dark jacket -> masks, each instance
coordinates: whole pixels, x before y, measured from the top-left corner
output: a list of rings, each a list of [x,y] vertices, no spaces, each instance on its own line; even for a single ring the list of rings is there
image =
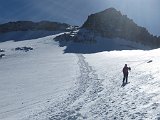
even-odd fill
[[[130,67],[126,67],[126,65],[123,69],[123,74],[128,74],[128,70],[132,70],[131,69]]]

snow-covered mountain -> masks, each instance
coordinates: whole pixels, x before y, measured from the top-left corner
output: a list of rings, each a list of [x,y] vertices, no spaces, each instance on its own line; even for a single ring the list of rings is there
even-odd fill
[[[160,62],[159,55],[160,49],[146,51],[140,50],[128,50],[104,52],[89,54],[64,53],[65,47],[59,47],[59,43],[55,41],[55,37],[61,34],[56,34],[42,38],[24,41],[15,42],[11,41],[0,43],[0,48],[2,53],[6,55],[0,58],[0,113],[0,120],[77,120],[81,120],[85,119],[90,120],[96,119],[97,120],[105,120],[103,119],[111,120],[115,119],[132,120],[130,119],[139,120],[156,120],[160,119],[160,100],[159,102],[160,95],[160,91],[159,87],[160,83],[159,79],[160,67]],[[123,77],[122,70],[124,63],[131,67],[131,71],[129,74],[129,84],[123,87],[122,82]]]
[[[70,32],[68,33],[63,34],[55,38],[58,42],[59,41],[60,46],[66,46],[65,52],[70,53],[93,53],[105,51],[120,50],[129,50],[138,49],[145,50],[158,48],[160,45],[160,37],[154,36],[148,32],[146,28],[142,27],[139,26],[130,19],[125,15],[122,15],[121,12],[113,8],[109,8],[101,12],[93,14],[92,13],[80,28],[76,28]]]
[[[46,21],[35,22],[29,21],[18,21],[14,22],[10,22],[2,24],[0,24],[0,42],[8,41],[9,40],[13,40],[17,41],[33,39],[44,37],[50,35],[52,35],[54,31],[54,33],[58,33],[66,31],[71,28],[71,26],[67,24],[63,23],[54,22]]]
[[[93,14],[90,15],[85,23],[83,24],[82,28],[84,28],[90,30],[91,30],[96,33],[96,32],[100,33],[100,35],[110,38],[113,38],[118,37],[124,39],[133,41],[154,47],[160,47],[160,36],[159,38],[150,34],[147,30],[146,28],[138,26],[137,24],[133,22],[134,21],[130,19],[126,16],[128,15],[122,15],[120,11],[117,11],[117,10],[113,8],[109,8],[101,12]]]
[[[103,27],[101,23],[105,17],[97,17],[102,20],[95,21],[89,18],[81,28],[68,26],[61,30],[50,30],[50,26],[37,27],[31,26],[19,25],[19,23],[8,23],[13,25],[13,27],[7,31],[7,28],[2,30],[6,30],[6,33],[1,34],[0,39],[4,41],[0,43],[0,119],[3,120],[85,120],[133,120],[160,120],[160,88],[160,79],[159,75],[160,71],[160,57],[159,55],[160,49],[151,49],[154,47],[146,42],[144,42],[146,37],[158,39],[147,32],[145,28],[138,27],[135,23],[114,9],[108,9],[108,10],[95,14],[93,18],[97,15],[104,13],[111,16],[105,19],[112,19],[107,22],[112,22],[115,24],[105,22]],[[129,73],[129,83],[124,85],[122,82],[123,77],[122,70],[126,63],[132,69]],[[133,28],[137,29],[132,31],[127,37],[123,33],[122,35],[124,29]],[[125,22],[129,22],[125,28],[120,24]],[[119,23],[116,19],[121,18],[126,18]],[[142,39],[135,35],[142,33]],[[110,13],[115,13],[115,19]],[[136,39],[131,39],[132,33]],[[137,32],[140,28],[143,31]],[[103,34],[106,30],[107,34]],[[93,30],[94,24],[96,26]],[[121,29],[116,32],[120,27]]]
[[[160,6],[160,1],[158,0],[105,0],[73,0],[45,0],[41,1],[37,0],[24,0],[26,1],[18,0],[1,0],[0,3],[1,7],[0,8],[0,23],[3,23],[11,21],[23,20],[27,20],[36,21],[45,20],[61,22],[68,23],[72,25],[77,25],[81,26],[87,18],[88,14],[96,13],[107,8],[113,7],[125,14],[135,21],[138,25],[142,26],[148,29],[152,34],[156,35],[160,35],[160,15],[159,13],[160,9],[159,4]]]

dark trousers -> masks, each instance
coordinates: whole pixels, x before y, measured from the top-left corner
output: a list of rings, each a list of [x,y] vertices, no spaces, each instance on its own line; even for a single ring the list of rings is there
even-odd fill
[[[124,83],[128,83],[128,73],[126,73],[125,75],[124,73],[123,82]]]

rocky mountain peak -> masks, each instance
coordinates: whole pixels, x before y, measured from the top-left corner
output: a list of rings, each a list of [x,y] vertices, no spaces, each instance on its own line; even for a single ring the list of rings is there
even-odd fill
[[[147,30],[146,28],[138,26],[133,20],[128,18],[127,15],[122,15],[120,11],[118,11],[114,8],[111,8],[107,9],[98,13],[93,14],[89,15],[87,20],[86,21],[81,27],[90,30],[91,30],[96,33],[101,34],[101,36],[107,37],[110,38],[120,38],[129,40],[142,43],[143,44],[151,45],[155,46],[160,45],[159,42],[160,44],[159,38],[150,34]]]

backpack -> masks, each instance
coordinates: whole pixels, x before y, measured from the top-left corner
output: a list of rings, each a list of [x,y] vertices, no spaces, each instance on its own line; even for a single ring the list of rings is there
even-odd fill
[[[131,70],[130,66],[129,68],[128,66],[128,70]]]

